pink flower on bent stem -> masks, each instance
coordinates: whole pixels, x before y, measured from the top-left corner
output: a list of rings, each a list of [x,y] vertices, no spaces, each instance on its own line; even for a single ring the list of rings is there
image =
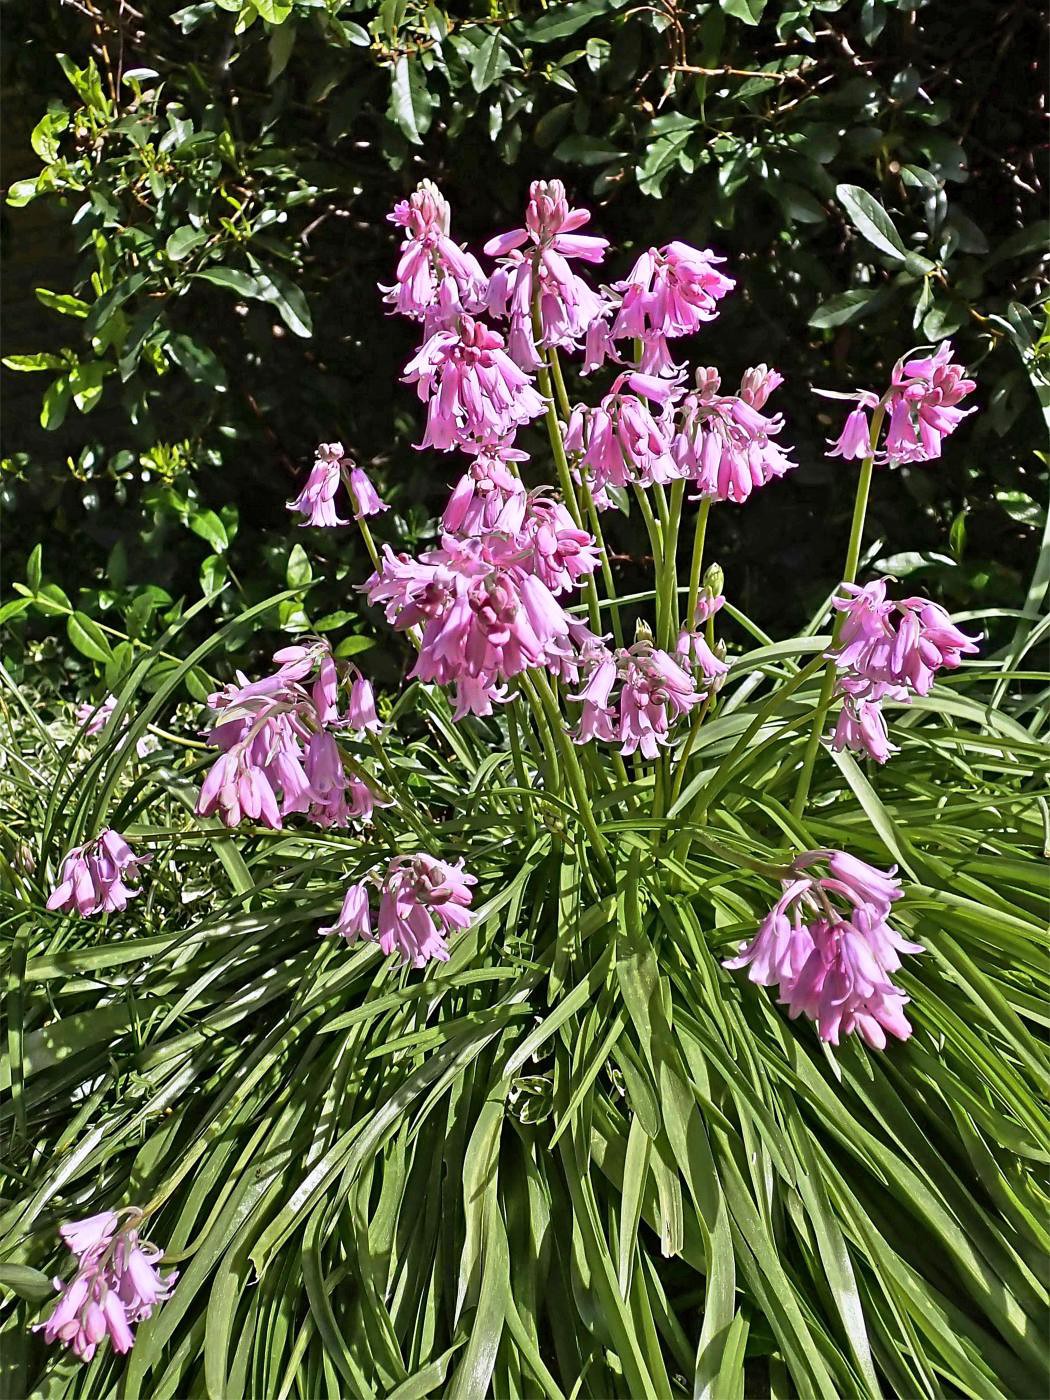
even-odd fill
[[[660,249],[651,248],[640,256],[626,279],[613,285],[622,298],[611,329],[612,340],[635,339],[642,342],[642,355],[639,368],[652,375],[674,370],[667,344],[667,340],[694,333],[718,314],[717,302],[736,286],[734,280],[719,272],[717,265],[726,261],[707,250],[700,250],[681,242],[673,242]]]
[[[217,719],[207,736],[210,744],[222,751],[202,784],[196,811],[205,817],[214,813],[229,827],[246,817],[278,830],[287,816],[300,812],[323,827],[343,826],[356,819],[368,820],[378,799],[364,778],[347,773],[338,744],[328,729],[376,730],[379,725],[370,684],[353,665],[342,676],[326,641],[284,648],[274,655],[279,668],[273,675],[251,683],[241,674],[238,682],[209,697],[209,705]],[[338,704],[350,680],[347,714],[341,717]]]
[[[647,759],[657,758],[660,748],[672,742],[671,731],[676,721],[702,701],[705,694],[697,688],[694,678],[672,656],[645,640],[614,652],[593,644],[585,654],[584,667],[588,678],[578,694],[568,697],[584,707],[573,737],[576,743],[585,743],[594,738],[620,743],[623,756],[638,752]]]
[[[335,503],[335,497],[342,480],[342,463],[346,460],[342,443],[323,443],[318,446],[314,463],[301,492],[295,499],[287,504],[287,509],[300,512],[305,518],[299,523],[304,527],[334,528],[350,523],[338,515]]]
[[[498,446],[509,441],[520,426],[546,412],[546,404],[524,373],[506,353],[502,336],[466,314],[459,319],[457,328],[434,332],[407,366],[402,381],[416,384],[419,399],[428,405],[427,428],[420,448],[432,446],[444,451],[454,447]]]
[[[615,379],[609,392],[597,407],[576,406],[571,413],[565,436],[566,449],[580,454],[581,465],[588,467],[594,481],[596,502],[600,504],[606,486],[626,487],[634,485],[646,488],[654,483],[666,484],[682,475],[671,453],[671,424],[669,415],[675,387],[671,382],[632,372],[626,372]],[[662,411],[656,416],[649,403],[656,403]]]
[[[957,406],[976,388],[975,381],[965,378],[964,367],[951,361],[952,345],[947,340],[930,356],[900,359],[893,369],[890,387],[882,401],[890,417],[881,449],[874,451],[870,440],[871,424],[868,415],[881,402],[875,393],[865,390],[852,394],[827,396],[856,400],[858,406],[851,411],[837,439],[831,441],[828,455],[860,460],[873,455],[880,464],[924,463],[940,458],[944,439],[952,434],[964,417],[976,410]]]
[[[796,465],[775,440],[783,429],[783,416],[761,413],[770,392],[782,382],[781,375],[761,364],[745,373],[738,395],[727,395],[719,393],[719,375],[711,368],[697,369],[694,389],[681,402],[678,430],[671,446],[678,473],[695,483],[701,495],[720,501],[744,503],[755,489],[783,476]]]
[[[425,552],[418,560],[386,548],[381,566],[362,586],[372,604],[384,604],[387,620],[399,630],[422,626],[420,652],[411,675],[419,680],[458,687],[457,713],[490,714],[492,702],[502,699],[501,684],[531,666],[556,666],[572,650],[573,623],[541,578],[530,572],[527,553],[515,539],[494,534],[462,540],[446,535],[440,548]]]
[[[322,934],[336,933],[351,943],[361,938],[378,943],[384,955],[398,954],[404,963],[419,968],[431,960],[446,961],[449,956],[447,940],[451,933],[469,927],[472,918],[469,908],[476,879],[465,871],[463,861],[452,864],[422,853],[392,859],[381,881],[373,877],[349,885],[336,924],[320,930]],[[379,884],[378,928],[373,932],[369,894],[371,883]]]
[[[511,464],[527,460],[527,453],[508,448],[478,449],[467,470],[454,489],[442,517],[442,527],[445,532],[466,537],[494,531],[515,534],[524,516],[525,486],[511,469]]]
[[[846,596],[834,598],[834,608],[844,615],[836,645],[827,655],[845,675],[867,683],[867,691],[855,686],[854,693],[861,695],[878,685],[903,689],[905,699],[908,691],[924,696],[929,693],[938,670],[959,668],[963,656],[978,653],[977,639],[959,630],[941,606],[918,596],[894,602],[887,599],[887,580],[883,578],[863,586],[842,584]]]
[[[451,240],[449,205],[432,181],[424,180],[408,199],[400,202],[386,218],[405,230],[395,284],[388,288],[381,288],[385,293],[383,300],[397,313],[417,319],[427,317],[443,296],[454,312],[476,312],[485,305],[487,280],[477,260]]]
[[[136,1208],[119,1213],[127,1217],[122,1227],[118,1213],[109,1211],[61,1226],[60,1235],[77,1260],[76,1274],[68,1283],[56,1278],[53,1283],[60,1295],[50,1315],[32,1330],[42,1330],[47,1343],[58,1341],[69,1347],[80,1360],[88,1363],[107,1334],[116,1353],[126,1353],[134,1343],[133,1326],[151,1315],[155,1307],[167,1300],[178,1275],[174,1272],[162,1277],[157,1270],[163,1251],[140,1238],[138,1227],[143,1215]]]
[[[135,856],[125,839],[119,832],[106,828],[92,841],[71,849],[64,858],[60,869],[58,883],[48,899],[46,908],[53,911],[76,912],[82,917],[91,917],[100,913],[125,910],[128,900],[141,892],[137,885],[137,868],[149,862],[153,856]],[[132,888],[124,881],[130,875],[136,882]]]
[[[819,850],[802,853],[793,863],[782,881],[783,894],[761,924],[755,937],[723,965],[731,969],[748,968],[749,979],[762,986],[778,985],[779,1001],[786,1006],[792,1019],[803,1014],[815,1022],[821,1039],[837,1045],[841,1036],[857,1032],[871,1048],[885,1049],[887,1032],[904,1041],[912,1031],[903,1009],[909,999],[890,979],[901,966],[900,953],[921,953],[922,946],[905,940],[887,922],[892,905],[903,894],[893,871],[884,872],[844,852]],[[813,866],[826,867],[827,874],[811,873]]]

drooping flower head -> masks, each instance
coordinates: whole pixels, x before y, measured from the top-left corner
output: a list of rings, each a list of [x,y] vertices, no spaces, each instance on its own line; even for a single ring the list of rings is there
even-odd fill
[[[151,861],[152,855],[135,856],[125,839],[119,832],[106,828],[93,840],[71,849],[63,859],[57,884],[47,901],[47,908],[52,911],[75,912],[86,918],[99,914],[125,910],[128,901],[140,892],[137,882],[138,867]]]
[[[332,528],[350,523],[339,516],[335,499],[341,484],[345,484],[349,492],[357,519],[384,511],[389,508],[379,497],[367,473],[347,456],[340,442],[319,444],[312,468],[298,497],[288,503],[287,508],[301,513],[305,518],[300,522],[301,526]]]
[[[377,799],[366,780],[348,771],[331,729],[374,730],[378,725],[371,687],[355,666],[347,667],[341,675],[327,642],[320,640],[284,648],[276,653],[277,672],[254,683],[239,673],[237,685],[228,685],[207,699],[216,721],[208,733],[208,743],[222,751],[203,782],[197,805],[199,815],[217,814],[228,827],[248,818],[278,830],[287,816],[300,812],[323,827],[343,826],[358,818],[367,820]],[[341,716],[339,704],[349,686],[347,713]]]
[[[568,698],[584,706],[573,738],[579,744],[594,738],[621,744],[621,754],[628,755],[638,752],[647,759],[657,758],[661,746],[671,743],[674,723],[705,698],[691,674],[671,655],[643,639],[632,646],[614,651],[593,645],[582,659],[586,680],[579,693]]]
[[[532,182],[524,226],[490,239],[483,250],[490,256],[503,259],[489,286],[489,314],[509,321],[508,350],[519,365],[531,369],[540,363],[533,334],[532,313],[537,297],[542,346],[575,347],[605,310],[603,300],[571,269],[571,259],[597,264],[603,260],[609,241],[575,232],[591,220],[589,210],[570,208],[561,180]]]
[[[107,1335],[115,1352],[126,1353],[134,1343],[133,1326],[152,1315],[154,1308],[168,1299],[178,1275],[174,1272],[161,1277],[157,1267],[163,1255],[158,1247],[140,1238],[141,1211],[133,1208],[119,1214],[109,1210],[62,1226],[59,1233],[77,1261],[77,1271],[71,1281],[53,1280],[60,1295],[51,1314],[33,1329],[43,1331],[46,1343],[58,1341],[71,1349],[80,1361],[89,1362]]]
[[[626,371],[615,379],[609,392],[596,408],[578,404],[572,411],[565,436],[567,450],[580,454],[581,465],[589,468],[593,480],[598,504],[606,486],[647,486],[671,481],[683,475],[671,453],[672,431],[670,408],[677,389],[671,381]],[[650,404],[657,404],[660,411],[655,414]]]
[[[530,667],[552,665],[571,648],[571,621],[542,579],[531,572],[515,539],[492,534],[463,540],[446,535],[439,548],[425,552],[418,560],[386,548],[381,566],[362,586],[372,604],[384,604],[388,621],[400,630],[418,626],[423,628],[419,655],[411,674],[415,679],[457,686],[457,713],[489,714],[493,701],[501,699],[500,684]]]
[[[527,453],[507,448],[492,449],[482,448],[476,452],[468,468],[453,491],[442,517],[442,528],[447,533],[465,536],[477,535],[494,531],[512,534],[519,529],[524,516],[526,489],[520,478],[511,470],[511,464],[527,460]]]
[[[947,340],[931,355],[900,359],[893,369],[890,387],[883,400],[888,413],[888,426],[880,448],[873,454],[879,464],[923,463],[940,458],[944,440],[954,432],[963,418],[976,409],[961,409],[958,404],[976,389],[975,381],[966,378],[963,366],[952,362],[953,347]],[[826,396],[850,399],[858,404],[849,414],[839,436],[832,441],[827,455],[859,460],[872,455],[870,414],[881,402],[876,394],[864,389],[853,394],[834,394]]]
[[[836,1045],[842,1036],[857,1032],[871,1048],[885,1049],[887,1033],[904,1041],[912,1031],[903,1009],[909,998],[890,979],[901,966],[900,953],[921,953],[922,947],[903,938],[888,923],[892,905],[903,893],[893,871],[884,872],[845,852],[818,849],[797,856],[782,881],[783,894],[763,921],[755,937],[723,965],[731,969],[748,968],[749,979],[762,986],[778,986],[779,1001],[787,1006],[792,1019],[803,1014],[816,1023],[820,1038]]]
[[[953,351],[950,341],[944,341],[933,355],[901,361],[894,367],[890,397],[890,421],[884,444],[885,459],[890,463],[931,461],[941,456],[943,442],[974,409],[960,409],[958,404],[976,389],[975,381],[965,378],[964,367],[951,361]]]
[[[382,289],[385,293],[383,300],[397,313],[422,320],[436,307],[442,295],[455,311],[475,312],[483,308],[488,282],[477,260],[451,239],[449,205],[432,181],[424,180],[408,199],[400,202],[386,218],[405,230],[394,286]]]
[[[521,566],[540,579],[554,596],[574,590],[581,578],[594,572],[600,566],[600,556],[593,537],[586,531],[578,527],[563,502],[547,487],[527,493],[521,520],[512,534],[518,550]]]
[[[873,693],[868,683],[862,682],[859,688],[862,693],[858,694],[856,682],[847,677],[840,677],[835,691],[843,700],[830,743],[833,753],[847,750],[865,755],[881,765],[900,749],[891,743],[881,704],[886,695]]]
[[[319,930],[323,934],[337,933],[351,943],[360,938],[378,943],[384,955],[398,954],[404,963],[419,968],[431,960],[448,961],[449,953],[447,941],[450,934],[470,926],[471,887],[478,882],[464,870],[464,862],[449,863],[421,853],[391,860],[381,880],[374,876],[348,885],[336,924]],[[377,927],[374,932],[369,896],[373,884],[379,885],[379,905]]]
[[[436,331],[406,367],[404,382],[417,384],[417,395],[428,407],[427,428],[420,448],[432,446],[446,451],[454,447],[488,446],[495,447],[510,441],[520,426],[545,412],[547,406],[526,375],[507,355],[501,335],[465,314],[454,329]]]
[[[839,630],[837,644],[829,654],[841,672],[867,684],[854,690],[857,695],[870,695],[872,686],[894,687],[923,696],[929,694],[938,670],[959,668],[963,656],[978,652],[977,639],[957,629],[942,606],[917,596],[895,602],[887,599],[887,581],[884,577],[864,585],[843,584],[844,597],[834,599],[834,607],[844,615]]]
[[[611,328],[612,340],[635,339],[642,342],[642,355],[639,368],[651,375],[675,370],[667,344],[668,340],[693,333],[718,315],[717,302],[735,287],[735,282],[717,269],[725,261],[708,250],[699,250],[677,240],[660,249],[650,248],[638,258],[626,279],[613,285],[622,299]]]
[[[778,373],[761,365],[746,372],[738,394],[721,394],[719,374],[709,367],[696,370],[695,388],[682,401],[672,451],[679,473],[695,483],[700,493],[717,501],[746,502],[753,490],[781,477],[796,466],[776,440],[783,428],[782,415],[766,415],[761,411],[770,393],[782,380]]]

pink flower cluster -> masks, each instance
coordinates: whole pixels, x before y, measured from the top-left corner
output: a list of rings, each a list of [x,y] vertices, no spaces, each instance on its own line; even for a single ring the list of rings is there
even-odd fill
[[[604,492],[606,487],[650,486],[654,483],[667,483],[683,475],[671,453],[672,429],[670,414],[675,384],[649,375],[627,372],[619,376],[596,408],[578,405],[572,411],[565,436],[566,449],[579,455],[580,464],[590,470],[596,503],[606,508],[611,503]],[[650,404],[660,405],[660,411],[655,415]]]
[[[151,856],[135,856],[122,834],[106,827],[94,840],[71,849],[63,859],[57,884],[47,901],[47,908],[52,911],[75,912],[84,917],[125,910],[128,900],[140,892],[137,883],[137,868],[151,860]],[[124,882],[129,875],[136,882],[131,887]]]
[[[708,250],[699,250],[676,240],[660,249],[650,248],[638,258],[627,278],[614,284],[613,291],[620,293],[620,302],[611,326],[611,340],[636,339],[642,343],[642,353],[639,368],[647,373],[662,374],[675,369],[667,344],[670,339],[692,334],[718,315],[717,302],[733,289],[735,282],[717,269],[725,261]]]
[[[878,579],[864,586],[842,585],[847,596],[834,599],[834,607],[843,614],[836,647],[828,654],[840,672],[838,688],[844,702],[831,743],[834,750],[849,749],[864,753],[883,764],[896,749],[890,744],[881,706],[885,698],[907,704],[912,694],[927,696],[940,669],[958,669],[962,656],[977,653],[977,640],[959,630],[941,606],[918,596],[893,602],[887,598],[887,579]]]
[[[288,509],[300,512],[305,518],[300,525],[327,528],[347,525],[348,521],[339,517],[335,501],[340,485],[344,483],[350,495],[356,520],[388,510],[387,505],[381,500],[366,472],[352,462],[339,442],[320,444],[316,452],[315,461],[302,490],[296,499],[288,503]]]
[[[83,727],[86,736],[96,737],[106,728],[118,703],[116,695],[110,694],[98,704],[88,701],[83,703],[76,708],[75,713],[77,724]],[[140,759],[149,754],[153,746],[151,739],[143,736],[135,743],[136,754]],[[130,715],[125,714],[121,726],[122,730],[126,729],[130,721]]]
[[[436,316],[442,320],[455,311],[477,312],[484,306],[487,295],[487,279],[476,259],[450,238],[450,213],[448,203],[432,181],[424,180],[410,198],[399,202],[387,219],[405,231],[394,286],[384,289],[384,300],[397,313],[427,322]]]
[[[77,1260],[77,1272],[70,1281],[53,1280],[61,1295],[49,1317],[33,1329],[42,1330],[47,1343],[57,1341],[71,1348],[79,1360],[88,1363],[107,1334],[115,1351],[124,1354],[134,1345],[133,1327],[168,1298],[178,1275],[173,1272],[162,1277],[157,1270],[163,1251],[139,1237],[140,1211],[128,1210],[122,1226],[117,1212],[105,1211],[60,1227],[60,1236]]]
[[[369,820],[378,798],[367,780],[346,769],[333,730],[379,730],[371,684],[352,666],[341,673],[326,641],[284,647],[273,656],[279,670],[255,683],[239,672],[237,681],[207,699],[215,718],[207,741],[222,751],[203,782],[197,805],[199,815],[217,814],[228,827],[248,818],[276,830],[291,813],[302,813],[322,827],[344,826],[353,820]],[[346,714],[338,709],[345,692]]]
[[[488,311],[495,319],[508,321],[507,349],[520,367],[534,370],[540,363],[531,320],[535,306],[541,331],[541,345],[574,349],[605,310],[603,300],[572,269],[570,259],[594,263],[602,261],[609,243],[603,238],[575,232],[591,220],[588,210],[570,208],[561,180],[533,182],[524,226],[487,241],[484,253],[502,260],[489,282]]]
[[[349,884],[337,922],[320,930],[322,935],[336,933],[351,943],[360,937],[377,943],[385,955],[398,954],[406,965],[420,968],[431,960],[448,961],[448,935],[471,925],[472,888],[478,881],[464,870],[462,861],[452,864],[421,853],[392,859],[381,881],[367,879]],[[373,931],[369,889],[379,883],[378,927]]]
[[[694,389],[683,399],[672,450],[680,474],[695,484],[701,496],[740,504],[747,501],[754,489],[782,477],[796,465],[775,440],[784,428],[782,415],[766,415],[762,411],[769,396],[783,381],[781,374],[761,363],[744,374],[737,394],[720,394],[720,376],[710,367],[696,370]]]
[[[941,456],[943,442],[974,409],[961,409],[958,404],[977,388],[961,365],[952,362],[953,346],[946,340],[932,355],[898,361],[892,372],[891,385],[884,399],[889,415],[888,428],[876,461],[891,464],[928,462]],[[831,444],[830,456],[859,459],[872,455],[870,413],[880,402],[871,391],[861,391],[855,395],[858,405],[849,415],[840,436]]]
[[[820,1038],[837,1046],[841,1036],[857,1032],[871,1048],[885,1049],[887,1033],[905,1041],[912,1031],[903,1009],[909,999],[890,979],[901,966],[900,953],[921,953],[922,947],[903,938],[887,923],[892,904],[903,894],[893,871],[886,873],[849,854],[829,849],[805,852],[794,861],[782,883],[783,894],[763,921],[755,937],[723,965],[733,970],[748,967],[749,980],[763,986],[777,986],[779,1003],[786,1005],[792,1020],[803,1014],[816,1023]],[[826,874],[813,873],[813,866],[824,867]]]
[[[559,668],[572,655],[573,643],[590,634],[567,614],[536,570],[537,544],[492,533],[463,539],[445,535],[440,546],[415,559],[386,547],[380,567],[362,586],[372,604],[384,604],[387,620],[398,629],[423,628],[419,653],[411,677],[457,688],[456,716],[491,714],[492,702],[504,699],[504,683],[531,666]],[[548,556],[546,566],[555,582],[560,575]],[[559,539],[556,521],[548,530],[556,545]]]
[[[611,652],[599,643],[585,650],[581,663],[587,680],[578,694],[568,697],[584,707],[573,737],[577,744],[596,739],[618,743],[624,756],[639,752],[647,759],[657,758],[661,746],[671,743],[671,726],[705,698],[691,673],[677,659],[644,639],[630,647]]]

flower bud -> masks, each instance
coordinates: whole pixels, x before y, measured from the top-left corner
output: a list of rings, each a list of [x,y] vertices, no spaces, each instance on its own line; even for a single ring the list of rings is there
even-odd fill
[[[713,563],[706,570],[703,577],[704,589],[712,598],[722,593],[724,585],[724,571],[719,564]]]

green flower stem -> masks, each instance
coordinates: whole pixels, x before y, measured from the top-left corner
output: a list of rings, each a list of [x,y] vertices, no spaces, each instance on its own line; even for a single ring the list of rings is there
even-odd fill
[[[869,442],[871,451],[861,464],[842,582],[849,585],[856,581],[877,446],[885,414],[885,405],[880,404],[873,415]],[[792,816],[798,821],[805,809],[826,718],[832,702],[837,672],[834,660],[829,660],[826,666],[791,810]],[[832,649],[837,644],[845,614],[838,612],[832,627]]]
[[[659,582],[663,573],[663,539],[659,524],[655,518],[644,488],[635,485],[633,490],[646,526],[654,561],[654,576]],[[658,588],[656,602],[658,618],[662,603],[660,592]]]
[[[532,673],[523,673],[518,677],[519,693],[527,702],[533,718],[535,731],[539,738],[543,753],[544,782],[547,789],[555,796],[561,795],[564,790],[561,767],[558,756],[556,743],[548,721],[547,713],[536,688]]]
[[[527,780],[518,727],[516,706],[514,702],[515,696],[507,707],[508,733],[513,765],[517,782],[523,792],[530,790],[531,786]],[[536,831],[531,802],[525,800],[520,804],[528,838],[530,842],[535,839]]]
[[[588,484],[584,480],[583,487],[584,498],[592,533],[598,546],[601,562],[601,570],[606,593],[610,606],[611,622],[613,634],[617,647],[623,647],[624,643],[620,607],[600,520],[600,514],[594,501]]]
[[[692,629],[699,593],[708,522],[712,501],[711,496],[705,496],[701,502],[695,522],[693,547],[690,566],[688,600],[685,618],[687,627]]]
[[[355,507],[355,517],[361,534],[374,567],[378,572],[380,569],[380,560],[371,531],[364,516],[357,513],[358,503],[351,490],[350,494]]]
[[[695,710],[690,729],[677,761],[673,781],[671,785],[668,806],[673,805],[682,789],[689,760],[704,718],[711,703],[711,697],[709,694]]]
[[[536,372],[541,394],[547,402],[546,424],[559,481],[565,499],[565,503],[578,527],[582,529],[582,518],[570,472],[559,421],[549,363],[545,353]],[[533,300],[532,323],[535,343],[539,347],[542,337],[542,328],[539,310],[539,295]]]
[[[598,511],[587,480],[581,471],[579,493],[600,554],[602,575],[608,601],[610,605],[613,633],[617,646],[624,646],[619,604]],[[547,355],[560,411],[567,423],[571,413],[571,408],[560,360],[556,347],[549,347]],[[591,620],[592,630],[600,630]]]
[[[540,390],[547,403],[545,419],[559,482],[566,506],[578,528],[583,529],[583,519],[569,467],[554,396],[549,360],[545,357],[537,372]],[[584,589],[588,610],[589,625],[596,633],[600,628],[600,612],[598,595],[593,576],[588,576],[584,581]],[[538,295],[533,301],[532,318],[534,338],[538,347],[541,337],[541,326]]]
[[[670,495],[669,518],[665,527],[663,569],[659,589],[659,601],[663,606],[663,626],[658,632],[660,646],[666,650],[672,650],[678,631],[677,548],[686,483],[683,479],[673,483]]]
[[[722,761],[707,787],[698,794],[687,815],[683,815],[681,826],[697,823],[704,817],[724,787],[731,781],[737,760],[749,749],[751,742],[769,720],[781,707],[784,701],[800,687],[815,676],[821,668],[821,659],[817,657],[780,686],[758,710],[753,720]],[[690,841],[685,837],[685,852]]]
[[[554,385],[559,408],[567,424],[571,412],[571,407],[557,349],[556,347],[552,346],[547,349],[546,353]]]
[[[609,878],[614,874],[607,853],[606,842],[599,829],[592,810],[583,774],[576,751],[566,732],[556,697],[545,672],[537,670],[530,673],[534,686],[547,714],[548,722],[558,748],[564,771],[576,803],[578,813],[604,874]]]
[[[386,756],[385,749],[374,734],[368,733],[368,742],[385,776],[387,788],[397,796],[400,813],[411,826],[416,834],[424,843],[427,848],[431,847],[433,840],[433,832],[418,814],[417,805]]]

